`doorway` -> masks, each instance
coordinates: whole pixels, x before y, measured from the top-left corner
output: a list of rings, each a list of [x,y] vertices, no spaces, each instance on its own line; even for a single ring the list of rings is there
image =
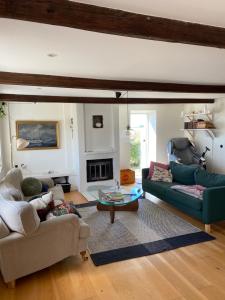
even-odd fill
[[[130,139],[130,145],[131,143],[130,152],[130,166],[135,172],[136,179],[141,179],[141,172],[142,168],[145,168],[149,166],[151,160],[155,162],[156,156],[156,111],[130,111],[130,124],[133,134]]]

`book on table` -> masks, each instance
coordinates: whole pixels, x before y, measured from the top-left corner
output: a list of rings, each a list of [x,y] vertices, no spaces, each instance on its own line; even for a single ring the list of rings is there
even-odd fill
[[[125,195],[120,192],[114,191],[116,192],[107,192],[105,193],[100,190],[98,191],[99,195],[99,199],[105,201],[122,201],[124,199]]]

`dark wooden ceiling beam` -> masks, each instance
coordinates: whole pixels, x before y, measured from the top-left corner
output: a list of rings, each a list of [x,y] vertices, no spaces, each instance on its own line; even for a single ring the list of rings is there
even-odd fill
[[[210,85],[188,84],[175,83],[157,82],[128,81],[116,80],[93,79],[87,78],[67,77],[50,75],[32,74],[16,73],[4,72],[0,72],[0,84],[11,85],[28,86],[51,87],[83,89],[104,90],[110,90],[117,91],[115,90],[136,91],[145,91],[168,92],[191,93],[208,93],[225,94],[225,85]]]
[[[189,103],[214,103],[214,99],[184,99],[178,98],[180,99],[158,98],[123,98],[115,99],[117,98],[97,97],[84,97],[54,96],[32,95],[7,94],[0,94],[0,101],[11,102],[44,102],[49,103],[47,102],[54,103],[79,103],[112,104],[128,104],[126,103],[133,104],[171,104],[184,103],[182,104]]]
[[[74,2],[71,1],[53,0],[0,0],[0,17],[41,23],[62,26],[84,30],[129,37],[179,43],[191,44],[205,46],[221,48],[225,48],[225,28],[217,27],[182,21],[152,16],[133,13],[119,10]]]

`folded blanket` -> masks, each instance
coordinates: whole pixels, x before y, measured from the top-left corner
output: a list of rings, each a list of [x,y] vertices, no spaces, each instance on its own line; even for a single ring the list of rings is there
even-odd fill
[[[173,189],[184,193],[194,197],[196,198],[203,199],[203,193],[205,189],[206,188],[200,185],[175,185],[171,187]]]

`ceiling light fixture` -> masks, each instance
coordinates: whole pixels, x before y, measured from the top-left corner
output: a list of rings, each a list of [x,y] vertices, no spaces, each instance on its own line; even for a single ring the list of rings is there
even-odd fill
[[[132,128],[131,130],[130,121],[130,115],[129,111],[128,96],[128,90],[127,92],[127,124],[125,132],[125,135],[129,137],[132,137],[134,132]]]
[[[58,54],[54,53],[50,53],[46,55],[49,56],[47,57],[54,58],[58,56]]]

